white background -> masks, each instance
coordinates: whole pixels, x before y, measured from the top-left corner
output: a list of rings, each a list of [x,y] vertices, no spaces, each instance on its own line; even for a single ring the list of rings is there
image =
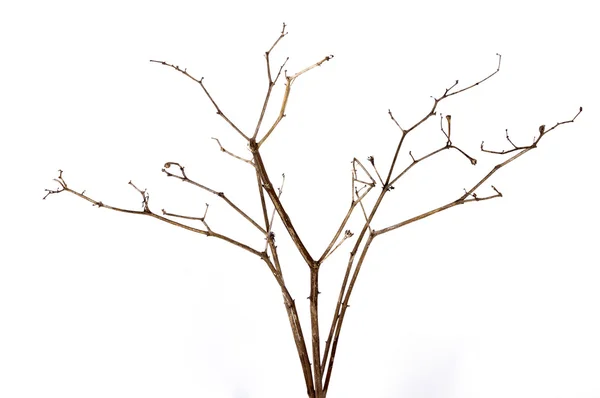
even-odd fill
[[[551,126],[585,109],[576,122],[549,133],[536,149],[499,172],[491,181],[505,197],[455,208],[375,240],[354,293],[342,334],[329,397],[600,397],[600,265],[598,253],[598,98],[597,15],[591,2],[320,2],[259,1],[205,1],[4,2],[0,8],[1,59],[0,92],[2,247],[0,273],[0,397],[304,397],[302,376],[279,290],[264,264],[241,249],[149,219],[98,209],[68,193],[41,199],[60,168],[71,187],[112,205],[139,210],[141,198],[126,182],[149,189],[151,208],[201,216],[208,201],[210,227],[262,249],[264,242],[218,198],[161,174],[165,161],[182,162],[192,178],[226,194],[252,215],[259,215],[252,169],[218,151],[212,136],[240,155],[248,155],[241,138],[219,118],[198,85],[173,70],[147,61],[159,58],[180,65],[204,81],[226,114],[247,133],[253,130],[266,88],[264,55],[286,22],[290,33],[272,54],[274,66],[290,55],[287,68],[291,74],[333,53],[336,58],[296,80],[284,122],[264,147],[264,157],[274,182],[286,173],[283,201],[313,256],[322,251],[342,217],[350,199],[350,159],[373,155],[383,171],[400,134],[387,115],[388,107],[407,128],[430,110],[432,99],[459,78],[461,87],[491,73],[497,65],[496,51],[503,55],[501,72],[480,87],[441,104],[440,113],[452,114],[454,143],[480,160],[476,168],[456,153],[447,152],[411,171],[389,196],[373,227],[381,228],[457,198],[500,159],[480,153],[480,142],[506,149],[505,128],[516,143],[530,144],[540,124]],[[308,306],[308,272],[280,225],[275,225],[286,277],[306,325]],[[321,326],[326,330],[350,245],[345,245],[322,267]],[[406,143],[417,156],[445,143],[435,117]],[[280,86],[266,120],[273,121],[282,92]],[[486,183],[479,195],[493,193]]]

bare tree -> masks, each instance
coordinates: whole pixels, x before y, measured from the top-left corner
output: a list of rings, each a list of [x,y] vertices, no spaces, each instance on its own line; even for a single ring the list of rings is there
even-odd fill
[[[497,67],[492,73],[473,83],[460,88],[458,79],[434,98],[431,108],[412,126],[404,128],[389,109],[387,114],[399,131],[399,139],[392,153],[390,165],[383,170],[378,169],[374,157],[368,156],[365,163],[355,157],[351,162],[351,196],[346,214],[320,252],[312,253],[307,249],[281,199],[283,185],[276,187],[261,154],[261,148],[272,135],[284,117],[293,85],[299,77],[333,59],[332,54],[291,75],[285,68],[288,58],[277,68],[273,68],[271,58],[273,50],[287,34],[284,24],[279,36],[265,54],[267,75],[267,90],[254,131],[244,131],[220,108],[205,85],[203,78],[197,79],[185,69],[165,61],[149,61],[171,68],[199,84],[219,115],[248,146],[251,156],[247,159],[226,149],[217,138],[213,138],[221,151],[254,169],[261,216],[257,220],[222,192],[215,190],[188,176],[186,168],[178,162],[166,162],[162,171],[167,176],[192,185],[217,196],[242,217],[267,242],[263,248],[257,248],[211,228],[207,220],[208,203],[202,216],[192,216],[151,209],[148,192],[137,187],[132,181],[128,183],[141,195],[142,209],[138,210],[108,205],[68,186],[61,170],[55,181],[60,185],[55,189],[48,189],[44,199],[54,193],[69,192],[99,207],[125,213],[147,216],[189,231],[223,240],[260,258],[269,269],[281,291],[305,381],[308,396],[312,398],[325,398],[329,389],[343,324],[354,287],[372,243],[375,238],[404,226],[457,206],[502,197],[502,193],[492,185],[488,188],[482,186],[500,169],[535,148],[543,137],[563,124],[573,123],[582,111],[581,107],[571,119],[558,122],[549,127],[541,125],[529,145],[519,145],[506,134],[507,149],[492,150],[480,145],[483,153],[503,157],[499,163],[482,173],[482,177],[455,199],[430,210],[403,220],[390,221],[387,226],[377,229],[372,226],[372,221],[387,195],[406,174],[418,165],[445,151],[452,151],[476,166],[477,159],[452,143],[452,116],[438,113],[438,106],[448,98],[464,93],[487,81],[500,71],[501,55],[497,53]],[[305,337],[295,302],[286,285],[273,229],[275,213],[307,265],[310,276],[310,350]],[[323,329],[319,315],[319,271],[326,260],[347,240],[352,246],[340,287],[337,303],[330,322]],[[439,123],[441,143],[436,149],[423,154],[417,154],[404,148],[406,138],[434,116],[439,116]],[[269,108],[274,87],[280,79],[284,81],[285,88],[279,106],[278,116],[266,125],[265,116]],[[354,233],[347,227],[351,216],[356,213],[361,220],[359,229]],[[398,167],[401,154],[409,159],[406,168]],[[190,226],[189,221],[201,221],[203,228]],[[376,187],[380,188],[374,199],[369,195]]]

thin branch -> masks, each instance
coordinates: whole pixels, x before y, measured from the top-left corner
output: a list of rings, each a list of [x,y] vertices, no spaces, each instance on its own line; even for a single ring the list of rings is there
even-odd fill
[[[354,235],[351,231],[352,230],[346,229],[341,241],[329,251],[325,257],[321,260],[321,264],[323,262],[339,248],[346,240],[350,238]]]
[[[281,288],[285,306],[297,349],[299,358],[303,369],[307,390],[309,397],[314,397],[314,388],[310,366],[311,366],[296,307],[294,301],[286,287],[281,274],[276,268],[268,257],[265,252],[260,252],[247,245],[221,234],[215,232],[209,229],[205,231],[186,225],[151,212],[146,205],[144,211],[126,209],[107,205],[86,195],[84,191],[80,193],[70,188],[67,184],[63,177],[63,171],[59,169],[59,177],[53,180],[59,184],[59,188],[54,190],[46,189],[46,194],[44,199],[53,194],[57,194],[65,191],[73,194],[91,203],[96,206],[124,213],[149,216],[169,224],[203,235],[217,238],[223,240],[241,248],[263,259],[271,271]],[[190,219],[194,217],[181,216],[172,214],[173,216]],[[145,198],[144,191],[139,190],[132,184]],[[202,218],[206,218],[206,211]]]
[[[481,197],[473,196],[473,191],[466,191],[465,195],[472,196],[471,198],[464,196],[454,201],[447,204],[408,219],[401,222],[385,228],[375,231],[374,231],[373,235],[376,236],[386,233],[414,222],[418,221],[440,212],[456,206],[471,202],[481,201],[503,196],[499,193],[485,197]]]
[[[316,266],[315,262],[296,231],[290,218],[280,201],[277,194],[274,189],[262,160],[257,143],[251,139],[250,144],[250,149],[253,154],[255,166],[262,182],[262,186],[266,191],[278,214],[295,245],[306,262],[311,267]]]
[[[468,190],[458,199],[445,205],[398,223],[379,230],[373,233],[376,236],[394,230],[403,226],[430,216],[455,206],[469,202],[486,200],[503,196],[496,188],[492,186],[496,194],[484,197],[478,197],[475,192],[478,188],[500,169],[536,147],[541,138],[548,132],[563,124],[574,122],[578,115],[582,112],[581,106],[579,110],[572,119],[556,123],[551,129],[547,130],[540,128],[539,131],[544,131],[532,145],[518,148],[520,151],[511,157],[493,167],[489,172]]]
[[[351,253],[351,258],[349,261],[349,266],[346,273],[343,284],[343,288],[340,293],[340,298],[336,307],[334,318],[324,354],[323,361],[323,367],[327,366],[327,371],[325,372],[324,391],[327,391],[330,381],[341,330],[346,311],[349,306],[349,300],[359,273],[369,248],[374,238],[383,233],[388,232],[386,229],[382,230],[374,231],[369,228],[370,232],[369,236],[361,252],[359,259],[355,268],[347,290],[345,288],[351,267],[350,266],[353,262],[355,252]],[[464,198],[460,203],[456,201],[413,218],[404,222],[403,225],[410,223],[457,205],[473,201],[480,201],[502,196],[494,187],[497,194],[481,198],[475,196],[471,199]],[[382,191],[380,198],[382,198],[386,191]],[[329,350],[331,346],[331,353],[328,358]],[[374,215],[373,211],[370,218]]]
[[[446,115],[446,119],[448,128],[448,133],[444,130],[443,123],[443,117],[440,113],[440,128],[442,132],[447,139],[447,142],[450,146],[451,144],[451,137],[450,139],[451,131],[451,115]]]
[[[310,288],[310,312],[311,326],[312,342],[313,364],[313,373],[316,397],[323,397],[323,381],[322,374],[323,370],[320,359],[320,337],[318,311],[318,276],[319,268],[315,267],[311,267],[310,272],[311,285]]]
[[[377,177],[378,177],[380,182],[383,185],[381,186],[385,185],[381,176],[375,165],[374,157],[369,155],[367,159],[372,166],[376,173]]]
[[[290,77],[288,77],[288,81],[290,80],[294,80],[298,77],[312,69],[316,67],[320,66],[325,62],[330,60],[335,57],[333,56],[335,55],[328,55],[321,60],[310,66],[298,72]]]
[[[266,202],[261,181],[259,172],[255,166],[256,177],[261,207],[261,213],[262,211],[264,225],[266,245],[270,249],[274,259],[274,265],[282,280],[283,280],[283,276],[279,260],[277,251],[277,247],[275,244],[275,234],[271,230],[267,210]],[[310,364],[309,369],[310,371]]]
[[[346,291],[346,286],[357,249],[361,242],[367,228],[385,195],[386,189],[382,191],[372,210],[370,215],[355,245],[355,249],[351,252],[346,273],[344,279],[340,293],[340,297],[336,306],[328,340],[326,342],[326,347],[324,351],[322,365],[324,370],[327,364],[327,370],[325,374],[324,390],[326,394],[329,385],[331,374],[340,333],[345,313],[347,309],[350,295],[361,266],[372,240],[377,236],[413,222],[424,218],[460,204],[488,200],[498,197],[502,197],[502,193],[493,186],[495,194],[482,197],[477,196],[475,191],[497,171],[517,158],[521,156],[530,150],[535,148],[539,139],[549,131],[543,125],[539,127],[540,137],[530,146],[525,148],[520,152],[500,164],[496,165],[493,169],[461,197],[457,200],[440,207],[384,229],[372,232],[366,242],[350,283]],[[578,113],[570,120],[557,123],[552,129],[564,124],[573,122],[578,115],[583,111],[581,107]],[[446,148],[454,147],[447,144]],[[466,156],[471,159],[468,155],[461,151]],[[474,164],[477,162],[470,160]]]
[[[368,223],[369,216],[367,214],[366,210],[362,201],[360,203],[360,207],[362,211],[363,216],[365,220],[365,223]],[[368,227],[369,231],[370,233],[371,231],[372,233],[370,223]],[[356,194],[356,196],[359,196],[359,192],[357,189]]]
[[[272,91],[272,90],[281,74],[282,70],[289,59],[289,56],[280,67],[278,72],[274,80],[272,78],[270,60],[270,54],[278,43],[282,39],[287,35],[286,29],[286,25],[287,24],[283,23],[283,27],[280,35],[268,51],[266,51],[265,55],[267,70],[268,84],[268,88],[260,115],[252,138],[256,139],[266,112]]]
[[[188,178],[185,172],[185,168],[176,162],[166,162],[162,171],[169,177],[177,178],[182,181],[198,187],[211,193],[216,195],[221,198],[237,212],[259,230],[261,233],[266,234],[265,228],[263,228],[229,199],[223,192],[218,192],[199,183],[195,181]],[[172,166],[178,167],[181,173],[181,176],[172,173],[166,170]]]
[[[278,199],[281,199],[282,193],[283,195],[283,190],[285,182],[285,175],[286,174],[282,173],[282,179],[281,186],[276,190],[278,191],[277,194]],[[275,208],[273,208],[268,226],[269,231],[271,231],[273,225],[275,213]]]
[[[390,166],[386,180],[383,184],[384,188],[385,188],[389,181],[393,172],[397,159],[403,144],[404,140],[408,133],[408,131],[401,128],[398,122],[397,122],[390,109],[388,109],[388,113],[390,117],[395,124],[401,129],[402,133]],[[435,111],[433,108],[426,117],[427,118],[433,114],[431,113]],[[427,119],[423,118],[421,122]],[[434,107],[435,109],[435,104]]]
[[[242,132],[221,110],[209,92],[206,88],[203,82],[204,77],[197,79],[187,72],[187,68],[182,69],[178,66],[168,63],[164,61],[154,60],[150,60],[150,62],[156,63],[170,67],[183,74],[191,79],[200,85],[207,96],[217,110],[217,114],[221,116],[229,125],[243,137],[247,140],[250,138]]]
[[[80,193],[68,187],[62,176],[62,172],[60,169],[58,179],[54,179],[62,186],[58,190],[48,191],[47,196],[53,193],[68,192],[73,194],[91,203],[95,206],[124,213],[149,216],[156,219],[175,226],[203,235],[220,239],[230,243],[247,251],[261,258],[262,258],[266,255],[262,252],[258,251],[247,245],[222,234],[209,230],[206,231],[195,228],[164,217],[152,212],[147,205],[147,194],[136,187],[130,181],[130,183],[144,198],[144,210],[141,211],[128,209],[107,205],[100,201],[91,198],[83,193]]]
[[[408,129],[402,128],[390,110],[387,111],[390,117],[402,133],[391,163],[383,188],[366,221],[356,241],[354,248],[351,252],[346,271],[341,287],[339,296],[331,326],[328,339],[327,339],[322,361],[323,369],[327,364],[327,370],[325,378],[324,390],[327,391],[336,350],[343,317],[340,313],[345,313],[349,296],[345,295],[347,286],[350,292],[352,288],[347,285],[354,262],[355,256],[364,236],[368,230],[371,231],[370,224],[384,197],[389,187],[417,163],[412,154],[413,162],[406,169],[390,182],[398,156],[407,135],[414,130],[432,116],[436,114],[436,110],[439,103],[448,97],[456,93],[449,94],[452,89],[458,84],[458,80],[452,86],[446,89],[443,95],[439,98],[434,98],[434,103],[430,111],[420,120]],[[499,65],[497,70],[489,76],[461,91],[462,92],[483,82],[499,71]],[[419,160],[419,161],[431,156],[440,151],[450,147],[448,145],[433,152]],[[363,250],[363,254],[374,236],[371,232]],[[357,276],[357,270],[355,269],[353,279]]]
[[[332,347],[334,335],[337,333],[340,309],[343,304],[343,300],[347,285],[353,266],[355,257],[366,233],[372,229],[370,225],[374,216],[382,202],[385,195],[389,191],[386,189],[382,189],[371,210],[370,214],[362,228],[355,242],[353,249],[351,250],[346,269],[341,286],[329,333],[325,343],[321,364],[323,371],[327,367],[326,373],[324,372],[325,377],[324,384],[324,390],[326,394],[330,378],[334,359],[328,355],[332,354]],[[353,171],[354,179],[356,179],[356,164],[358,164],[369,176],[374,184],[373,179],[358,159],[355,158],[353,162]],[[352,197],[354,198],[355,192],[358,192],[353,183],[353,188]]]
[[[327,257],[333,252],[332,248],[338,240],[357,204],[362,203],[362,201],[375,185],[375,181],[370,174],[358,159],[354,158],[352,164],[353,164],[352,171],[352,197],[351,204],[339,227],[328,245],[317,262],[318,264],[322,264]],[[356,167],[357,165],[364,171],[371,181],[369,182],[358,180]],[[361,182],[367,187],[366,191],[361,195],[356,194],[357,198],[354,197],[356,191],[355,184],[357,182]],[[343,240],[347,239],[345,236]]]
[[[459,80],[456,80],[454,84],[445,90],[443,95],[438,98],[434,98],[434,103],[430,111],[420,120],[407,130],[401,128],[389,109],[388,113],[397,126],[401,129],[402,133],[402,137],[401,137],[395,152],[386,181],[386,185],[387,185],[392,175],[400,151],[406,135],[415,129],[431,117],[436,114],[437,107],[443,100],[452,96],[468,90],[486,81],[499,72],[500,68],[501,58],[501,54],[496,54],[498,57],[498,62],[497,69],[492,73],[486,77],[467,87],[457,91],[451,92],[458,84]]]
[[[41,199],[45,200],[48,196],[62,192],[68,188],[66,183],[62,177],[63,171],[59,169],[58,172],[59,172],[59,176],[52,180],[60,184],[59,188],[53,190],[51,189],[45,189],[46,193],[46,195]],[[85,189],[82,193],[83,194],[85,193]]]
[[[418,164],[424,160],[429,158],[445,150],[452,148],[454,148],[450,146],[446,145],[439,148],[425,155],[420,158],[416,159],[413,154],[409,150],[409,154],[411,157],[412,161],[410,165],[409,165],[393,179],[391,181],[389,184],[390,185],[394,184],[410,170]]]
[[[398,128],[399,128],[403,135],[407,134],[407,131],[401,127],[399,123],[395,118],[393,115],[393,114],[389,108],[388,110],[388,114],[393,122],[395,123]]]
[[[192,220],[198,220],[202,222],[208,231],[212,231],[211,230],[209,226],[205,220],[206,220],[207,210],[208,212],[209,205],[210,204],[206,203],[205,214],[201,217],[195,217],[176,214],[167,212],[164,208],[162,211],[163,215],[180,218]]]
[[[307,390],[307,394],[309,398],[315,398],[315,389],[309,356],[296,307],[294,301],[286,288],[275,242],[275,236],[271,229],[274,216],[269,220],[264,192],[265,190],[263,176],[258,166],[259,162],[252,162],[256,172],[256,178],[265,228],[267,232],[265,236],[272,255],[274,263],[270,267],[280,286],[284,297],[284,302],[290,324],[293,334],[304,377]],[[283,181],[281,186],[278,190],[278,198],[283,193]],[[250,143],[255,143],[254,137]],[[267,256],[264,261],[270,261]],[[275,46],[276,42],[271,49]]]
[[[212,137],[210,138],[214,140],[218,143],[218,144],[220,148],[221,152],[223,152],[235,158],[251,165],[253,165],[252,160],[248,159],[245,159],[239,156],[234,154],[223,147],[218,138]]]
[[[314,68],[321,65],[325,62],[330,60],[335,56],[331,55],[328,55],[320,61],[308,67],[297,73],[292,76],[286,76],[287,81],[285,90],[279,114],[277,118],[271,127],[263,137],[258,141],[257,146],[259,148],[273,132],[285,115],[285,110],[286,110],[291,88],[292,85],[296,78]]]
[[[361,268],[367,253],[374,238],[374,234],[370,232],[358,261],[344,299],[336,309],[335,318],[334,316],[335,323],[333,337],[330,333],[330,339],[334,339],[331,345],[331,354],[328,360],[324,383],[324,391],[327,392],[331,377],[333,367],[341,330],[346,311],[349,306],[349,299]],[[381,199],[386,191],[382,191]]]
[[[269,266],[281,288],[284,299],[284,303],[292,331],[299,359],[300,360],[307,389],[307,395],[311,398],[315,397],[315,389],[314,387],[310,361],[297,310],[295,303],[288,290],[280,274],[278,275],[268,257],[264,257],[263,259]]]
[[[450,93],[448,92],[459,83],[457,79],[456,84],[449,89],[448,88],[444,94],[443,98],[447,98],[460,93],[468,90],[479,85],[480,84],[486,81],[492,77],[500,71],[501,61],[501,54],[497,53],[496,54],[498,57],[498,62],[497,69],[492,73],[483,79],[469,86],[457,91]]]
[[[275,219],[275,209],[274,207],[270,218],[266,216],[266,204],[263,191],[261,194],[261,205],[265,205],[264,210],[265,224],[267,227],[268,232],[265,238],[268,247],[271,243],[275,245],[275,234],[273,231],[273,222]],[[285,183],[285,174],[281,174],[282,181],[281,182],[281,187],[277,188],[277,197],[281,199],[281,195],[283,194],[283,186]],[[262,192],[262,187],[259,183],[259,188]],[[273,253],[275,251],[273,247]]]
[[[128,184],[130,185],[137,191],[141,194],[142,198],[142,207],[144,210],[144,212],[150,212],[149,205],[149,195],[146,189],[142,190],[136,187],[131,180],[130,180]]]
[[[275,244],[275,235],[272,231],[267,238],[268,246],[270,250],[273,257],[273,259],[274,265],[280,276],[283,281],[283,275],[277,249],[277,247]]]
[[[339,326],[339,316],[347,286],[354,263],[355,257],[361,244],[363,239],[370,228],[370,224],[372,221],[374,216],[382,202],[387,190],[383,189],[380,193],[374,204],[368,219],[363,226],[355,242],[352,250],[351,250],[346,269],[341,286],[329,333],[326,342],[321,363],[324,370],[327,364],[328,367],[325,380],[324,389],[325,393],[327,390],[333,364],[333,360],[329,355],[333,355],[332,349],[334,336],[337,332]]]
[[[494,154],[508,154],[513,152],[530,148],[536,147],[541,138],[551,131],[555,129],[559,126],[564,124],[573,123],[578,116],[582,113],[583,109],[581,106],[578,111],[572,119],[558,122],[548,130],[545,125],[539,126],[538,131],[539,135],[530,146],[518,146],[513,143],[508,134],[508,132],[506,129],[506,138],[509,143],[514,147],[508,150],[503,150],[497,151],[484,149],[484,143],[482,140],[481,147],[481,151]]]
[[[390,181],[388,185],[391,187],[403,176],[413,167],[418,163],[426,159],[431,157],[444,150],[449,149],[454,149],[458,151],[470,161],[472,165],[477,165],[477,160],[458,147],[453,145],[452,144],[450,138],[450,126],[451,116],[447,114],[446,119],[448,123],[448,134],[444,131],[442,123],[442,117],[440,117],[440,122],[441,130],[447,139],[446,145],[435,150],[424,156],[420,158],[416,159],[412,153],[412,151],[409,151],[409,155],[412,159],[412,163]]]
[[[371,187],[374,187],[376,184],[375,180],[368,171],[362,164],[359,159],[355,158],[354,158],[352,162],[353,166],[353,172],[354,180],[355,180]],[[363,181],[358,179],[358,173],[356,169],[356,165],[358,165],[364,172],[368,177],[370,181],[368,182]]]
[[[288,32],[286,32],[286,26],[287,26],[284,21],[283,26],[280,35],[271,47],[266,53],[268,54],[273,51],[273,50],[280,40],[288,34]]]

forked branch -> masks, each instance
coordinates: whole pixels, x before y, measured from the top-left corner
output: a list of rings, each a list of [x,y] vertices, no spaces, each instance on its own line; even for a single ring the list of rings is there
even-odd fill
[[[286,76],[287,81],[283,97],[279,114],[275,121],[271,127],[263,137],[259,140],[257,144],[259,149],[266,140],[272,133],[279,124],[281,120],[285,117],[285,113],[292,85],[297,78],[303,74],[316,67],[321,66],[325,62],[330,60],[335,56],[331,55],[328,55],[321,60],[310,66],[291,76]]]
[[[221,198],[231,207],[261,232],[261,233],[266,234],[265,228],[263,228],[229,199],[223,192],[219,192],[214,190],[199,183],[187,177],[184,166],[183,166],[176,162],[166,162],[162,170],[168,177],[172,177],[200,188],[213,194]],[[172,166],[176,166],[180,170],[181,176],[170,172],[167,170]]]
[[[133,186],[143,197],[142,210],[134,210],[107,205],[86,195],[84,190],[81,193],[70,188],[62,176],[63,172],[59,169],[59,177],[54,180],[60,184],[59,188],[54,190],[45,189],[47,193],[44,199],[52,194],[57,194],[63,192],[68,192],[77,196],[91,203],[99,208],[104,208],[124,213],[148,216],[169,224],[200,234],[220,239],[239,247],[261,258],[265,258],[266,254],[227,236],[210,230],[203,230],[186,225],[162,216],[153,212],[149,207],[149,197],[146,191],[139,190],[130,180],[129,184]]]
[[[258,134],[268,106],[272,90],[280,76],[282,71],[286,64],[289,59],[288,56],[280,67],[275,79],[272,78],[271,66],[270,61],[270,55],[273,50],[278,43],[287,35],[286,29],[286,25],[287,24],[283,23],[283,27],[280,35],[271,47],[265,54],[268,82],[268,87],[267,91],[261,112],[252,138],[255,140]]]
[[[581,106],[576,115],[571,119],[557,123],[550,129],[546,131],[543,125],[539,128],[540,136],[532,145],[519,148],[519,152],[494,167],[459,198],[444,205],[384,228],[370,232],[364,245],[350,281],[346,290],[346,285],[351,268],[353,264],[355,252],[351,252],[348,268],[343,282],[343,286],[333,320],[323,359],[323,366],[328,365],[325,373],[324,389],[327,390],[329,384],[340,332],[351,294],[367,252],[374,238],[430,216],[462,204],[483,201],[504,196],[493,184],[491,187],[495,193],[490,195],[478,196],[476,190],[500,169],[536,147],[541,138],[549,131],[561,125],[574,122],[582,111]],[[447,146],[431,153],[427,157],[431,156],[439,151],[451,147]],[[379,200],[371,213],[372,217],[380,202]],[[367,230],[367,225],[364,226],[362,233]],[[358,248],[361,237],[354,248]],[[331,352],[330,357],[328,350],[331,345]],[[414,161],[409,168],[418,162]],[[381,199],[386,191],[382,191]],[[503,152],[491,152],[494,153],[503,154]],[[369,217],[367,223],[373,218]]]
[[[333,248],[358,204],[362,205],[362,201],[376,184],[374,179],[358,159],[354,158],[352,164],[351,204],[347,212],[330,242],[322,254],[317,262],[319,265],[323,263],[327,257],[328,257],[347,239],[354,235],[349,229],[344,232],[344,236],[341,242]],[[359,179],[358,175],[357,166],[363,171],[370,180],[368,182]],[[364,189],[364,193],[359,193],[356,187],[357,183],[363,184]]]
[[[542,137],[559,126],[564,124],[573,123],[582,111],[584,108],[580,107],[578,112],[572,119],[560,122],[558,122],[548,130],[545,125],[540,125],[538,129],[539,135],[534,140],[532,144],[528,146],[518,146],[513,143],[508,134],[508,130],[506,130],[506,138],[513,148],[506,150],[488,150],[484,148],[484,143],[482,140],[481,146],[481,150],[484,152],[501,155],[506,154],[513,152],[527,149],[527,150],[535,148]]]
[[[460,83],[457,79],[454,84],[445,89],[444,93],[438,98],[432,97],[434,100],[431,110],[420,120],[408,129],[402,129],[390,110],[388,110],[388,114],[401,131],[402,135],[396,149],[388,175],[386,179],[386,184],[388,184],[394,170],[395,165],[406,135],[418,127],[436,113],[438,105],[445,99],[468,90],[479,85],[492,77],[500,71],[501,59],[501,54],[496,54],[498,57],[498,64],[496,70],[486,77],[462,89],[456,91],[452,91]],[[448,139],[449,141],[449,134]]]

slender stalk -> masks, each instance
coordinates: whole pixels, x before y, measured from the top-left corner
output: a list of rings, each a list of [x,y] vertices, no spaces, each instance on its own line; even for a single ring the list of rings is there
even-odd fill
[[[183,74],[194,81],[200,85],[204,92],[211,102],[216,109],[218,115],[222,117],[235,131],[245,139],[249,141],[249,137],[240,130],[221,110],[214,99],[205,86],[203,82],[204,77],[197,79],[187,72],[187,68],[182,69],[178,66],[168,63],[164,61],[154,60],[150,60],[150,62],[156,63],[170,67]]]
[[[320,336],[319,329],[318,306],[318,279],[319,267],[312,267],[310,270],[310,312],[312,341],[313,363],[313,373],[316,397],[320,398],[324,397],[323,393],[322,376],[322,370],[320,358]]]
[[[259,150],[257,143],[253,140],[250,140],[250,149],[253,155],[255,164],[261,179],[263,186],[290,236],[304,259],[311,268],[315,262],[303,243],[294,227],[290,218],[283,206],[270,180],[261,156]]]

